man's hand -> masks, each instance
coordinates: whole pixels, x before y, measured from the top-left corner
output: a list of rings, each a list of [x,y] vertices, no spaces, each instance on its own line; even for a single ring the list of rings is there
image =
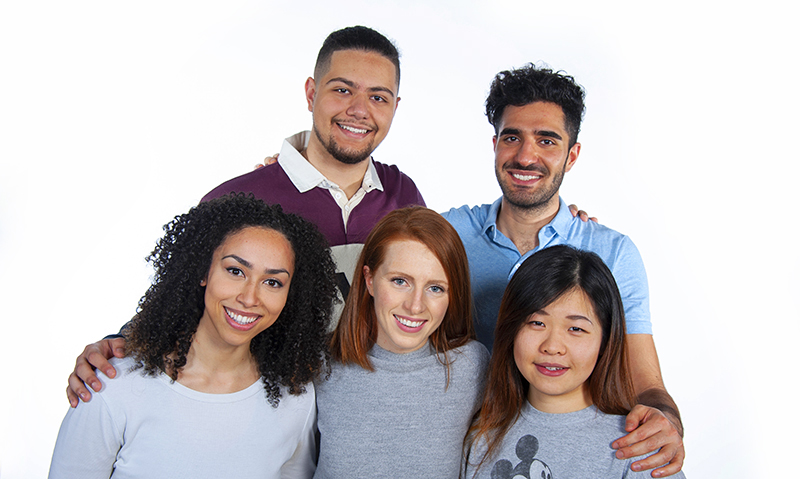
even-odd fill
[[[672,475],[680,471],[684,462],[685,454],[681,433],[669,417],[657,409],[639,404],[635,406],[627,416],[625,429],[630,433],[613,442],[612,448],[617,449],[616,458],[623,459],[658,451],[658,452],[644,459],[634,462],[631,466],[632,471],[641,471],[665,465],[651,472],[651,477],[662,477]]]
[[[121,338],[113,338],[100,341],[86,346],[83,352],[76,360],[76,366],[69,378],[67,390],[67,397],[72,408],[77,407],[79,396],[82,401],[87,402],[91,399],[91,393],[86,387],[87,383],[95,392],[100,391],[102,385],[95,373],[94,368],[100,369],[108,378],[114,378],[116,374],[115,370],[107,360],[112,357],[121,358],[125,356],[125,340]]]
[[[275,155],[269,156],[264,159],[263,164],[262,163],[258,163],[254,166],[254,170],[276,163],[280,153],[276,153]]]
[[[587,213],[583,210],[579,210],[577,206],[573,204],[574,205],[569,205],[569,210],[573,217],[579,216],[581,220],[585,222],[589,220],[593,221],[598,224],[598,219],[595,217],[589,217]]]

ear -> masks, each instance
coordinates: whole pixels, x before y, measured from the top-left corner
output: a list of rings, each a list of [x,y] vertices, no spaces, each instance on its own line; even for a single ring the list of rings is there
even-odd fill
[[[308,111],[313,112],[313,104],[315,96],[316,90],[316,85],[314,79],[310,76],[305,83],[305,93],[308,106]]]
[[[497,136],[495,134],[492,138],[493,147],[493,151],[496,151],[497,140]]]
[[[207,285],[207,277],[203,279],[202,279],[200,283],[201,287],[206,287]]]
[[[370,269],[367,265],[363,265],[363,273],[367,289],[370,295],[374,297],[373,288],[373,276]]]
[[[577,160],[581,149],[581,144],[576,142],[569,151],[567,159],[565,166],[565,171],[570,171],[573,166]]]

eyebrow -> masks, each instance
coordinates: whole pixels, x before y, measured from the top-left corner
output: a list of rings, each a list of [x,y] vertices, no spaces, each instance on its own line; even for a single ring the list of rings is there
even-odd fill
[[[413,276],[407,273],[400,271],[388,271],[385,276],[401,276],[406,277],[412,280],[416,280]],[[445,279],[439,280],[435,279],[427,284],[441,284],[446,286],[450,286],[446,278]]]
[[[566,316],[567,319],[572,320],[584,320],[590,323],[590,324],[594,324],[592,320],[589,318],[582,315],[576,314],[574,315],[570,315]],[[538,314],[542,315],[551,316],[546,310],[542,309],[536,311],[531,314]]]
[[[329,80],[326,84],[330,84],[334,82],[338,82],[343,83],[348,86],[352,88],[356,88],[359,86],[354,82],[342,77],[336,77]],[[389,88],[378,86],[366,88],[368,92],[384,92],[390,95],[394,98],[396,94]]]
[[[249,269],[253,269],[253,265],[248,261],[236,255],[232,254],[223,257],[222,259],[231,258],[238,262]],[[290,274],[286,269],[280,268],[276,269],[272,268],[265,269],[265,274],[272,275],[284,273],[288,275]]]
[[[563,140],[562,136],[555,131],[547,130],[537,130],[533,132],[536,136],[541,136],[553,138],[560,140]],[[500,132],[499,136],[512,135],[520,136],[522,132],[520,129],[509,127],[510,128],[505,128]]]

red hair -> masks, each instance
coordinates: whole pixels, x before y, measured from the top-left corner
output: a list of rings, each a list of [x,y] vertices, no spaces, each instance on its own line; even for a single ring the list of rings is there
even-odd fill
[[[427,208],[417,206],[395,210],[388,214],[375,226],[366,240],[354,273],[354,278],[339,322],[331,340],[331,357],[344,364],[354,363],[370,371],[374,370],[368,358],[368,352],[376,342],[378,328],[373,299],[367,288],[363,270],[365,265],[374,272],[383,263],[389,244],[401,241],[416,241],[426,246],[438,260],[444,269],[448,283],[448,307],[441,324],[428,339],[437,352],[444,353],[446,366],[446,351],[461,346],[476,338],[472,318],[472,304],[467,255],[457,232],[441,215]]]

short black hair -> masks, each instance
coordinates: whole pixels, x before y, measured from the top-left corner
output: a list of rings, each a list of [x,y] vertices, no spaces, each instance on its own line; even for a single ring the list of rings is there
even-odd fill
[[[168,373],[176,381],[179,370],[186,364],[186,356],[205,308],[203,279],[207,277],[215,250],[229,237],[248,227],[263,227],[279,232],[288,240],[294,253],[294,271],[285,305],[275,323],[252,339],[249,347],[263,380],[268,401],[276,407],[281,397],[281,387],[286,387],[291,395],[303,394],[306,385],[322,371],[329,356],[327,348],[327,330],[336,293],[334,278],[335,268],[327,241],[314,225],[296,215],[284,213],[279,205],[268,205],[259,199],[239,193],[203,202],[164,226],[165,233],[147,259],[153,264],[155,272],[152,284],[140,301],[137,314],[125,330],[128,351],[148,374]],[[170,355],[172,359],[168,365],[164,358]]]
[[[337,51],[346,50],[359,50],[378,53],[392,62],[396,70],[396,81],[399,88],[400,80],[400,64],[399,59],[400,55],[394,43],[379,32],[365,26],[354,26],[338,30],[330,34],[323,43],[318,55],[315,66],[314,75],[317,80],[328,70],[332,54]]]
[[[565,128],[570,137],[569,142],[570,148],[576,143],[585,108],[584,102],[585,94],[583,87],[575,82],[574,78],[561,71],[555,72],[548,68],[540,67],[530,63],[523,67],[499,72],[492,82],[489,94],[486,100],[486,116],[495,129],[497,135],[504,111],[507,106],[522,106],[537,102],[549,102],[559,105],[564,113],[565,121]]]

